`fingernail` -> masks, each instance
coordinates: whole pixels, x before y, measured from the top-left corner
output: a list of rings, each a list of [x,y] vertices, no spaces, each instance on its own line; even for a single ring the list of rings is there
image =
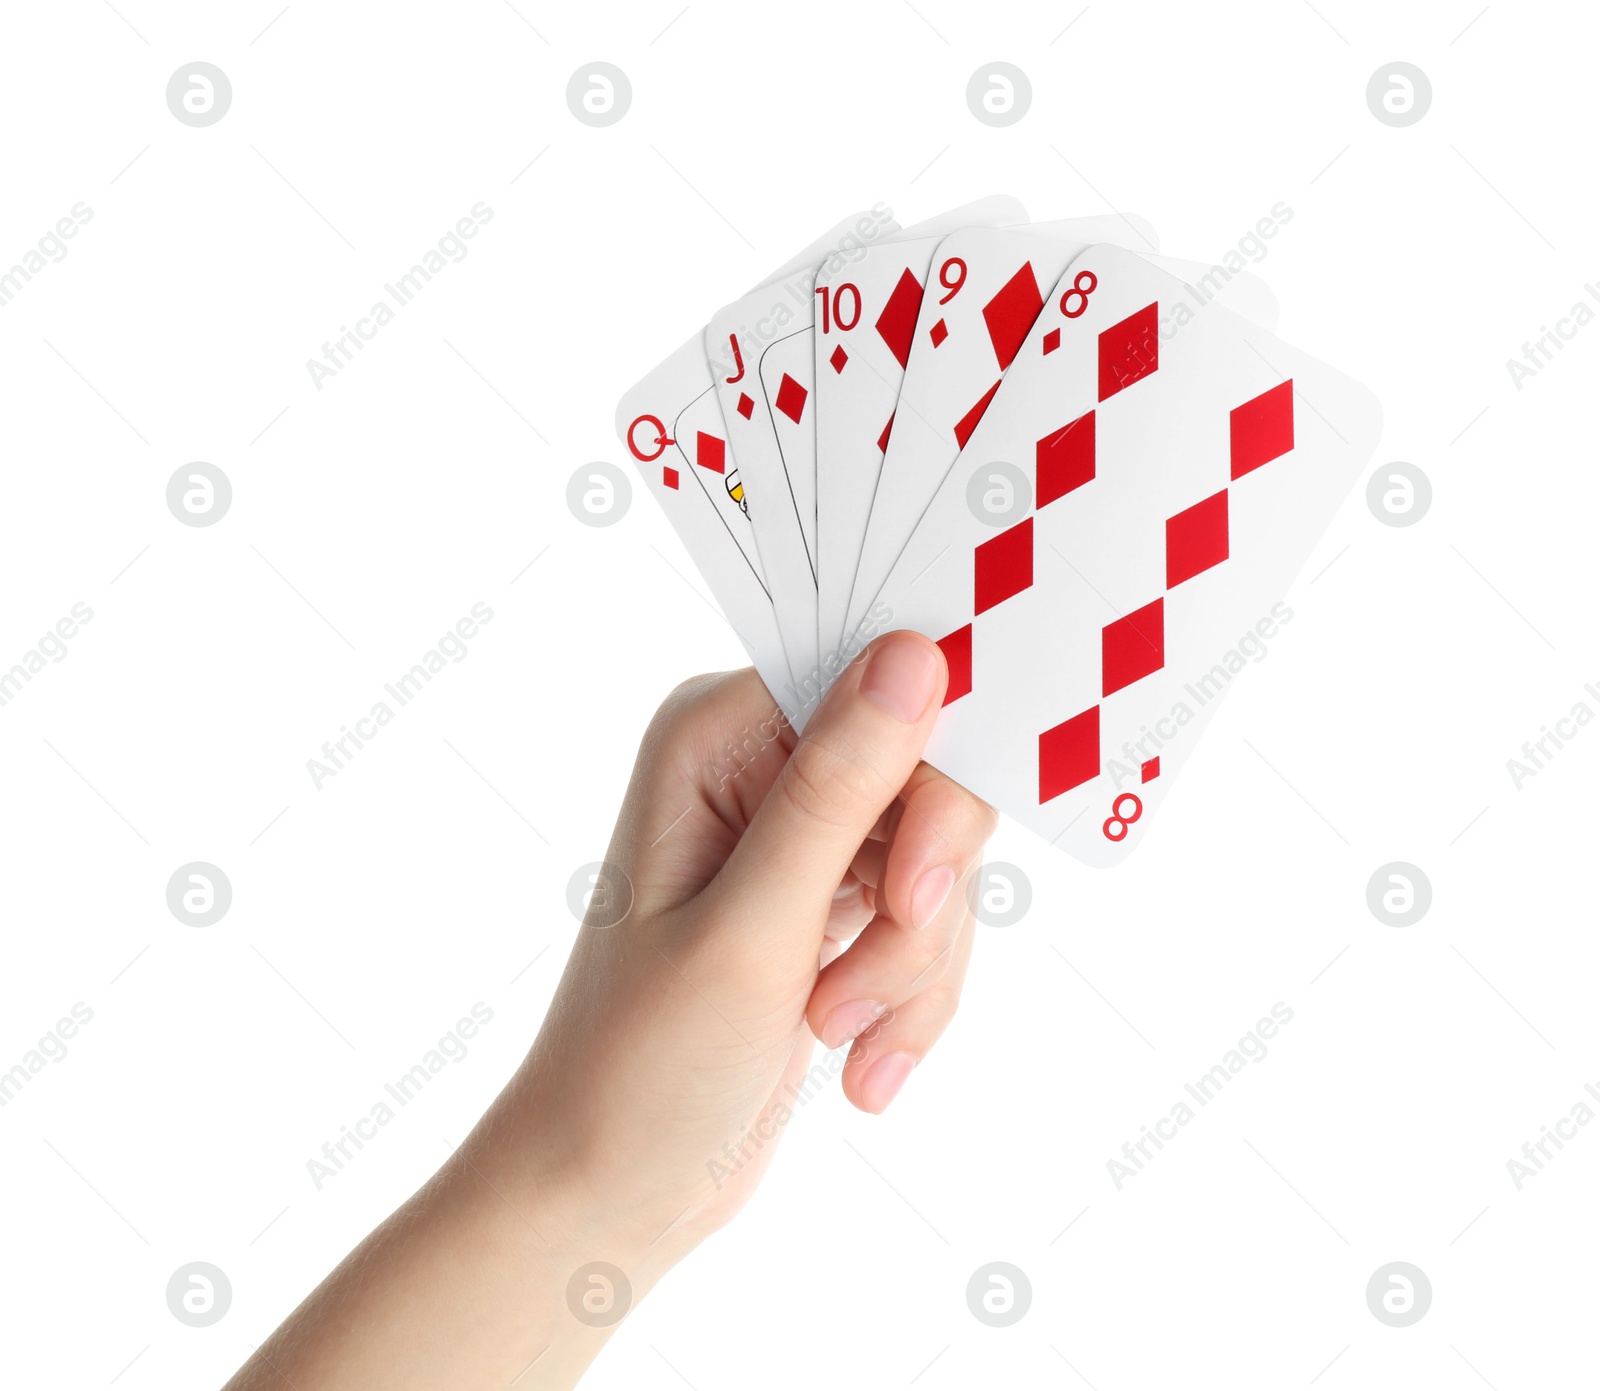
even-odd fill
[[[832,1050],[855,1038],[885,1013],[887,1008],[883,1003],[869,1000],[856,1000],[836,1006],[828,1015],[823,1028],[821,1040],[825,1047]]]
[[[923,874],[914,887],[911,897],[912,926],[919,930],[927,926],[945,904],[955,881],[955,872],[945,865],[928,870]]]
[[[871,1065],[863,1078],[861,1086],[861,1098],[864,1108],[874,1114],[881,1114],[891,1104],[918,1063],[918,1059],[910,1053],[896,1052],[885,1056]]]
[[[914,723],[921,718],[933,696],[937,677],[937,661],[932,651],[921,643],[902,639],[888,642],[878,648],[870,659],[860,684],[861,693],[882,709],[904,723]]]

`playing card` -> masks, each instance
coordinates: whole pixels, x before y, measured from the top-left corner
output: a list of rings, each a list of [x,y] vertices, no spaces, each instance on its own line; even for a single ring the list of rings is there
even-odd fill
[[[897,431],[891,432],[870,509],[860,524],[859,557],[839,634],[850,632],[861,622],[893,564],[963,444],[971,434],[1044,302],[1042,293],[1091,242],[1125,246],[1188,283],[1187,305],[1196,313],[1207,304],[1223,304],[1264,327],[1275,327],[1278,306],[1268,287],[1252,274],[1152,255],[1138,229],[1115,217],[1039,224],[1028,228],[968,228],[951,233],[936,250],[933,292],[924,296],[897,405]]]
[[[1135,845],[1259,635],[1376,444],[1380,428],[1378,403],[1362,387],[1218,306],[1176,324],[1189,287],[1126,250],[1097,245],[1076,259],[1057,282],[997,392],[890,573],[876,604],[891,626],[916,628],[939,639],[951,668],[950,688],[926,757],[947,774],[1092,865],[1114,864]]]
[[[817,485],[815,419],[812,388],[814,384],[813,334],[809,325],[778,339],[761,353],[759,368],[760,387],[769,411],[786,486],[790,489],[810,571],[815,578]]]
[[[809,278],[793,276],[786,284],[766,286],[718,310],[705,329],[705,348],[729,444],[750,506],[751,525],[795,687],[787,695],[800,725],[828,682],[817,641],[816,467],[812,371],[796,351],[808,346],[814,296]],[[884,216],[847,247],[834,249],[815,269],[831,275],[860,262],[873,248],[895,237],[942,233],[968,224],[1015,222],[1027,214],[1015,199],[995,197],[965,206],[902,232]],[[766,372],[765,353],[781,346],[780,359],[792,363],[792,371]],[[787,455],[779,445],[779,421],[791,446]],[[757,389],[771,378],[769,391]]]
[[[773,694],[782,696],[791,719],[800,713],[797,695],[815,666],[814,620],[805,616],[814,612],[812,561],[800,526],[796,488],[814,490],[814,470],[794,483],[785,475],[773,438],[772,409],[759,386],[759,356],[774,339],[791,337],[797,324],[808,323],[815,266],[858,256],[865,246],[900,229],[882,203],[839,224],[845,231],[832,239],[811,264],[795,265],[715,313],[702,334],[702,353],[713,387],[710,402],[720,421],[716,433],[727,442],[729,466],[738,473],[747,524],[746,533],[760,562],[789,676]]]
[[[762,677],[780,702],[791,677],[750,521],[743,483],[730,457],[700,334],[695,335],[624,395],[616,414],[616,429],[637,464],[645,484],[661,506]],[[776,270],[766,283],[769,287],[801,274],[809,284],[812,267],[836,249],[860,245],[855,219],[847,219]]]

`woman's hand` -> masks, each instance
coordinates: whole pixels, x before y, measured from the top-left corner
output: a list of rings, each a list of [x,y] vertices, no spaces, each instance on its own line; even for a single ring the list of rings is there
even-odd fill
[[[527,1098],[562,1134],[570,1163],[653,1210],[704,1230],[733,1213],[796,1107],[794,1091],[810,1065],[814,1036],[831,1049],[856,1039],[841,1079],[846,1096],[863,1111],[882,1112],[935,1043],[954,1012],[973,939],[964,886],[996,821],[989,807],[919,760],[942,700],[946,670],[935,643],[902,632],[879,640],[842,674],[798,740],[752,670],[690,681],[668,699],[647,731],[607,858],[611,880],[580,938],[526,1069]],[[631,908],[614,927],[605,924],[631,894]]]
[[[831,1074],[812,1069],[813,1035],[831,1049],[854,1040],[841,1080],[845,1095],[866,1112],[886,1109],[953,1016],[973,940],[966,886],[996,821],[990,808],[919,760],[946,689],[940,650],[916,633],[881,637],[842,673],[798,738],[752,670],[691,680],[671,695],[647,730],[587,917],[539,1037],[512,1081],[442,1171],[335,1271],[234,1380],[235,1390],[291,1384],[305,1391],[516,1383],[517,1388],[571,1386],[632,1302],[703,1237],[738,1211],[770,1161],[785,1125]]]

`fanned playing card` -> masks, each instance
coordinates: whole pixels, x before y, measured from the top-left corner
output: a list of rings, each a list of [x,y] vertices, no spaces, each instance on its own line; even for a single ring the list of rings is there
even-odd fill
[[[923,307],[935,253],[950,234],[1017,224],[1021,207],[1011,217],[1005,200],[994,199],[910,228],[845,266],[822,266],[816,278],[816,454],[818,474],[818,647],[824,654],[845,649],[846,619],[880,471],[893,434],[893,420]],[[1143,218],[1117,215],[1052,225],[1077,230],[1081,242],[1132,240],[1155,250],[1155,233]],[[933,290],[947,296],[947,284]],[[988,216],[972,216],[980,207]]]
[[[849,612],[886,450],[894,449],[893,430],[910,361],[920,346],[920,315],[931,314],[961,291],[965,266],[959,256],[946,256],[943,243],[987,231],[1000,239],[1019,234],[1009,227],[967,225],[938,236],[913,237],[910,231],[891,243],[875,246],[850,266],[825,268],[818,276],[816,352],[819,587],[818,604],[819,643],[823,652],[842,649],[888,570],[875,573],[872,591],[852,616]],[[1096,240],[1155,249],[1155,233],[1144,220],[1127,214],[1048,224],[1036,230],[1078,251]],[[1019,342],[1030,321],[1021,320],[1010,326]],[[908,426],[920,423],[914,402],[907,413]]]
[[[1267,623],[1377,443],[1381,411],[1367,390],[1217,305],[1165,333],[1189,293],[1186,284],[1123,249],[1096,245],[1074,260],[1054,287],[987,408],[895,564],[878,598],[891,626],[915,628],[941,641],[952,677],[927,758],[947,774],[1089,864],[1114,864],[1136,844],[1237,672],[1239,640]],[[1015,514],[999,519],[969,499],[995,460],[1018,466],[1030,485]]]
[[[800,724],[827,682],[817,641],[816,600],[819,570],[816,548],[815,409],[809,405],[815,385],[810,365],[795,357],[792,371],[780,372],[769,396],[757,391],[758,382],[765,379],[764,354],[775,348],[787,359],[801,342],[809,348],[813,311],[813,278],[796,277],[786,284],[765,286],[718,310],[705,330],[705,348],[729,442],[751,510],[752,525],[794,686],[784,694]],[[1026,213],[1016,199],[992,196],[901,231],[886,215],[863,214],[847,244],[834,246],[813,270],[825,276],[861,262],[872,250],[894,240],[943,233],[956,227],[1019,221]],[[789,450],[779,448],[779,424],[786,421]]]
[[[809,433],[813,423],[804,410],[809,388],[795,384],[784,390],[782,402],[768,401],[760,386],[760,356],[770,343],[789,341],[811,323],[812,287],[817,266],[849,261],[875,240],[899,232],[898,224],[882,205],[840,223],[841,229],[809,265],[794,267],[717,311],[703,332],[703,355],[713,387],[710,407],[719,417],[718,435],[728,443],[731,465],[738,473],[751,538],[760,561],[790,679],[775,691],[792,717],[800,717],[807,683],[816,667],[814,603],[815,585],[814,561],[803,520],[808,506],[814,516],[814,457],[800,460],[798,472],[790,472],[775,440],[774,410],[785,411]]]
[[[730,459],[720,411],[705,358],[701,334],[696,334],[623,396],[616,413],[616,429],[650,492],[661,506],[761,676],[781,704],[790,673],[749,516],[743,485]],[[765,284],[770,287],[799,274],[808,280],[815,264],[842,244],[855,245],[855,219],[845,220],[776,270]]]
[[[1156,256],[1141,225],[1121,216],[1050,223],[1021,228],[967,228],[953,233],[940,244],[935,259],[935,290],[924,298],[896,411],[899,428],[889,436],[876,491],[860,543],[860,556],[841,633],[853,631],[865,616],[894,563],[963,445],[972,435],[1044,304],[1044,293],[1091,241],[1126,247],[1187,283],[1188,294],[1165,325],[1169,334],[1209,305],[1225,305],[1267,329],[1276,326],[1277,304],[1268,287],[1250,273]]]

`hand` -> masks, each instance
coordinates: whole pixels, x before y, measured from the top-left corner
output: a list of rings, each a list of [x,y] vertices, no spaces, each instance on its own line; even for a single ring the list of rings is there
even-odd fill
[[[937,645],[912,632],[881,637],[843,672],[798,738],[752,670],[690,680],[665,702],[645,734],[606,858],[607,870],[536,1043],[510,1083],[440,1174],[351,1254],[234,1379],[233,1391],[292,1384],[300,1389],[462,1385],[571,1386],[611,1332],[574,1315],[569,1281],[597,1260],[624,1271],[633,1300],[743,1204],[768,1165],[785,1126],[831,1075],[811,1067],[813,1034],[831,1049],[853,1040],[840,1085],[859,1109],[884,1111],[953,1016],[974,938],[965,888],[997,819],[989,807],[919,760],[942,702],[947,673]]]
[[[881,638],[841,675],[798,740],[752,670],[688,681],[664,704],[645,736],[606,862],[632,888],[632,908],[616,927],[599,926],[617,907],[591,914],[527,1065],[533,1106],[563,1134],[569,1162],[632,1202],[648,1201],[662,1216],[705,1229],[732,1214],[770,1158],[811,1060],[813,1034],[831,1049],[856,1039],[841,1078],[845,1095],[866,1112],[884,1111],[953,1016],[974,936],[964,888],[997,819],[989,807],[919,760],[944,695],[945,667],[937,645],[913,633]]]

